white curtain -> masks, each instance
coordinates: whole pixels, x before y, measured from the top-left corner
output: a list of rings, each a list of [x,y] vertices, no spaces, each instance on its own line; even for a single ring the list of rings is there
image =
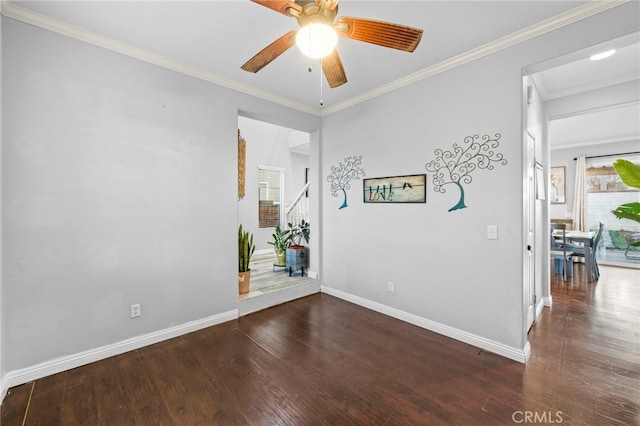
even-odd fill
[[[586,198],[585,175],[586,162],[585,161],[585,156],[578,156],[576,163],[576,168],[575,181],[573,205],[572,211],[573,229],[580,231],[587,231],[586,216]]]

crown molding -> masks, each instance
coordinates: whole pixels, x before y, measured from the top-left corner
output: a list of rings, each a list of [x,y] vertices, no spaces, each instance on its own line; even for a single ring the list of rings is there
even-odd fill
[[[574,110],[566,113],[562,113],[548,116],[547,119],[550,121],[575,117],[581,116],[587,114],[595,113],[613,110],[621,108],[626,108],[636,106],[640,106],[640,100],[632,100],[630,101],[622,102],[613,104],[609,104],[601,106],[592,107],[579,110]]]
[[[500,51],[592,16],[629,2],[631,0],[612,0],[610,1],[592,1],[543,21],[522,29],[503,37],[453,57],[392,82],[330,107],[324,108],[322,116],[328,115],[401,88],[444,72]]]
[[[412,84],[521,43],[629,2],[630,0],[611,0],[603,1],[593,0],[575,8],[458,55],[394,81],[332,106],[319,109],[262,90],[174,61],[169,58],[123,43],[111,38],[54,19],[17,6],[9,0],[0,0],[0,14],[45,29],[168,69],[287,107],[318,116],[326,116]]]
[[[567,144],[558,145],[554,145],[550,146],[550,150],[552,151],[571,148],[583,147],[588,146],[608,144],[619,143],[627,142],[640,141],[640,134],[636,135],[631,135],[619,137],[602,139],[583,141]]]
[[[266,91],[260,90],[194,67],[183,64],[168,58],[140,48],[135,47],[106,36],[92,32],[77,26],[69,24],[15,5],[9,0],[1,0],[0,5],[0,14],[13,19],[29,24],[118,53],[208,82],[250,95],[297,110],[314,115],[319,116],[319,110],[287,98],[278,96]]]
[[[592,83],[574,87],[558,91],[550,91],[544,88],[545,92],[541,91],[541,95],[544,101],[548,101],[578,94],[603,88],[625,83],[636,80],[640,80],[640,72],[635,72],[610,78]],[[543,81],[537,77],[537,75],[534,75],[534,80],[537,84]]]

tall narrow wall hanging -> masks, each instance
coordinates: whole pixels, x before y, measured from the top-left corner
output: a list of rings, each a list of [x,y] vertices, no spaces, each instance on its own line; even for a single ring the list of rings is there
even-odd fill
[[[343,202],[339,209],[347,208],[347,195],[346,190],[350,189],[350,184],[351,180],[358,179],[362,176],[365,176],[365,170],[360,166],[362,161],[362,155],[358,156],[349,156],[344,159],[344,163],[340,162],[337,166],[331,166],[331,174],[327,177],[327,181],[331,183],[331,194],[334,198],[338,196],[338,191],[341,191],[344,197]]]
[[[478,169],[494,170],[494,163],[506,165],[507,161],[501,153],[494,151],[499,145],[501,134],[497,132],[494,137],[487,135],[482,136],[482,142],[478,135],[464,137],[464,145],[460,146],[454,142],[452,150],[448,151],[437,149],[433,152],[437,157],[425,165],[426,170],[433,173],[434,190],[441,193],[446,193],[445,185],[452,184],[456,185],[460,191],[460,197],[458,203],[449,209],[449,212],[467,207],[464,202],[464,189],[461,183],[468,184],[472,182],[471,173]]]
[[[238,201],[245,197],[245,183],[246,161],[246,141],[242,138],[240,134],[240,130],[238,128]]]

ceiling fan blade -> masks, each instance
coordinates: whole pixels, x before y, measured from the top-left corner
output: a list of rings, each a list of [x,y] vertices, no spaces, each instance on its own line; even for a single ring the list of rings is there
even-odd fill
[[[293,30],[282,36],[270,44],[241,66],[242,69],[246,71],[256,73],[286,51],[295,44],[295,36],[297,31]]]
[[[315,1],[318,6],[322,6],[322,3],[326,3],[326,10],[332,11],[337,8],[339,0],[315,0]]]
[[[356,40],[405,51],[412,52],[416,49],[421,39],[423,31],[422,29],[415,28],[393,23],[353,17],[339,17],[335,25],[338,35]]]
[[[347,79],[341,60],[336,48],[332,53],[322,59],[322,68],[330,87],[333,88],[337,87],[346,83]]]
[[[266,7],[290,17],[295,16],[289,12],[289,9],[293,9],[299,13],[302,11],[302,7],[296,3],[292,1],[284,0],[250,0],[256,3]]]

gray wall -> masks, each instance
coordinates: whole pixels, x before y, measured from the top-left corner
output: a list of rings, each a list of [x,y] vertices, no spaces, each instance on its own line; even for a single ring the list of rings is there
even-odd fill
[[[327,117],[320,119],[2,17],[3,74],[2,183],[3,220],[2,321],[5,371],[12,371],[181,324],[237,309],[236,258],[236,143],[238,111],[312,133],[312,152],[319,154],[311,166],[321,200],[313,207],[323,247],[313,253],[323,263],[320,276],[324,285],[515,348],[523,348],[522,257],[522,67],[637,30],[638,3],[633,2]],[[510,163],[490,171],[479,170],[465,188],[468,209],[448,213],[459,196],[453,187],[444,194],[433,193],[431,173],[426,205],[363,205],[359,181],[352,185],[349,208],[338,211],[339,201],[331,196],[325,180],[331,167],[348,155],[362,155],[368,177],[423,173],[436,148],[448,149],[468,135],[502,132],[501,150]],[[129,304],[141,302],[143,317],[130,320]],[[499,225],[499,240],[486,240],[486,225]],[[385,292],[388,279],[397,282],[394,294]]]
[[[337,165],[346,155],[362,155],[367,177],[377,177],[421,173],[437,148],[448,149],[468,135],[502,133],[500,150],[510,162],[491,171],[480,170],[472,174],[473,182],[465,186],[467,209],[446,212],[459,199],[456,187],[448,187],[445,195],[433,191],[433,174],[428,174],[429,185],[426,205],[376,205],[360,203],[362,182],[355,182],[349,192],[349,207],[338,211],[340,203],[323,190],[323,228],[322,275],[325,286],[518,349],[524,349],[522,263],[523,252],[522,203],[522,69],[526,66],[638,30],[637,4],[628,4],[576,23],[349,109],[323,118],[323,177],[329,176],[331,165]],[[487,240],[486,225],[498,225],[499,240]],[[387,281],[395,281],[395,293],[387,292]]]
[[[15,370],[237,309],[237,193],[236,150],[238,110],[251,111],[308,131],[319,128],[319,118],[282,107],[3,17],[2,40],[4,66],[2,78],[3,109],[3,260],[6,267],[3,271],[3,318],[6,371]],[[129,304],[142,303],[142,318],[129,319]]]

